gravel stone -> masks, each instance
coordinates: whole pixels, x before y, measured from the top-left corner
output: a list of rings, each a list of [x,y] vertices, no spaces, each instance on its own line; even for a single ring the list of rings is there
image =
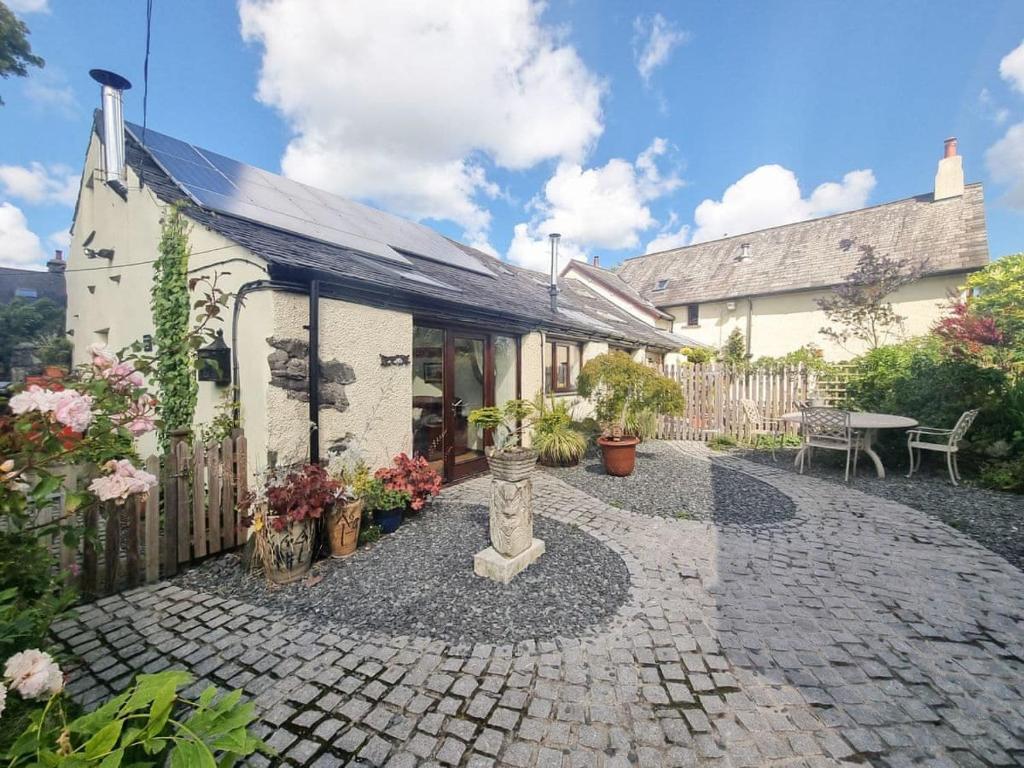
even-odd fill
[[[312,585],[303,582],[283,587],[270,586],[261,576],[249,574],[235,554],[209,560],[178,577],[174,583],[185,588],[240,600],[282,615],[338,625],[338,631],[356,629],[403,635],[427,636],[455,643],[506,643],[532,639],[583,636],[601,630],[629,597],[630,577],[623,559],[606,545],[574,526],[536,515],[533,534],[546,542],[546,554],[505,586],[473,574],[472,556],[489,545],[488,512],[484,505],[438,502],[372,547],[364,548],[346,560],[325,559],[314,566],[313,574],[323,579]]]
[[[795,505],[786,495],[757,479],[716,466],[698,458],[681,454],[663,441],[647,441],[638,446],[636,466],[632,475],[622,478],[605,474],[599,454],[590,453],[575,467],[545,469],[557,478],[615,507],[646,515],[670,518],[712,521],[719,525],[753,527],[777,524],[794,518]]]

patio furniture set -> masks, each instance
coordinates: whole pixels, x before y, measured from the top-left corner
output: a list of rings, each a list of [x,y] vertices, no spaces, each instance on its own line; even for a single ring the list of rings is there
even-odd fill
[[[879,430],[892,429],[907,429],[907,446],[909,457],[909,477],[919,470],[924,450],[945,454],[949,477],[954,486],[958,485],[960,476],[957,460],[959,445],[978,414],[978,409],[965,411],[950,429],[921,426],[914,418],[890,414],[852,411],[799,403],[800,410],[784,414],[778,418],[765,418],[754,401],[746,399],[741,402],[755,448],[763,437],[769,437],[773,458],[775,441],[782,435],[784,422],[799,424],[802,443],[793,462],[802,475],[805,465],[810,466],[812,453],[815,448],[844,451],[846,455],[845,480],[849,481],[851,473],[855,474],[858,458],[862,452],[872,460],[879,478],[885,478],[885,468],[874,448]]]

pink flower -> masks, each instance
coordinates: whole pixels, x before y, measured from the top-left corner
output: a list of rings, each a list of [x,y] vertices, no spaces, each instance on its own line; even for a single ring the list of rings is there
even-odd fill
[[[98,370],[102,370],[116,366],[119,362],[117,356],[110,351],[105,344],[97,342],[89,346],[88,350],[92,357],[92,364]]]
[[[93,400],[92,396],[82,394],[74,390],[69,389],[54,393],[52,403],[53,413],[57,421],[76,432],[81,433],[87,429],[93,418],[91,408]]]
[[[49,654],[35,649],[30,649],[13,655],[7,661],[4,673],[5,678],[9,681],[10,687],[18,692],[24,699],[34,699],[49,695],[56,695],[62,691],[64,684],[63,673]]]
[[[147,394],[143,394],[129,407],[126,412],[115,417],[115,422],[126,428],[135,436],[143,435],[154,430],[156,426],[155,421],[155,410],[156,402],[154,398]]]
[[[118,362],[112,366],[101,370],[101,376],[109,381],[112,387],[117,391],[124,391],[143,386],[144,382],[142,374],[135,369],[130,362]]]
[[[108,461],[103,467],[108,474],[94,479],[88,488],[102,501],[114,500],[116,504],[123,504],[129,496],[137,494],[146,495],[151,487],[156,485],[157,481],[156,477],[146,471],[136,468],[126,459]]]
[[[45,413],[52,411],[55,397],[60,393],[45,389],[37,385],[30,385],[28,389],[13,396],[9,401],[9,406],[15,415],[19,415],[33,411]]]

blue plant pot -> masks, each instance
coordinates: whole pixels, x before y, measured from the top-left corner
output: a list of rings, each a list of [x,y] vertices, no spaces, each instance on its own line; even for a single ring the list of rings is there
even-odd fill
[[[400,508],[389,510],[379,510],[374,513],[374,521],[380,528],[382,534],[389,534],[395,532],[402,523],[403,515],[403,510]]]

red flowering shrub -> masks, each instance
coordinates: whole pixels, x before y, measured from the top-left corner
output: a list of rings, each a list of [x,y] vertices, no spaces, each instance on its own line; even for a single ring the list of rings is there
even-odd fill
[[[933,331],[953,354],[963,357],[983,357],[987,348],[998,348],[1004,346],[1005,338],[993,317],[973,312],[968,303],[958,299],[951,303],[950,314],[940,319],[934,326]]]
[[[427,460],[422,455],[411,458],[404,452],[394,457],[392,467],[378,469],[374,476],[383,482],[388,490],[406,493],[411,497],[410,508],[416,511],[421,510],[430,498],[438,494],[441,488],[441,476],[431,468]]]

